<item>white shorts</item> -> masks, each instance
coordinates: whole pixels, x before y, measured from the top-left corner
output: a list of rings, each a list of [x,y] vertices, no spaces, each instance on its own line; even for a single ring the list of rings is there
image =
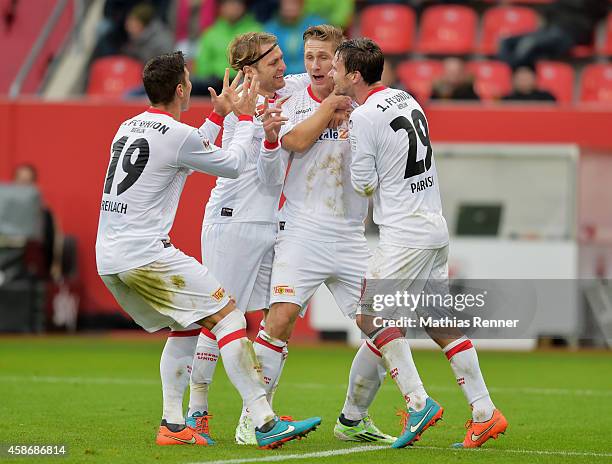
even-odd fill
[[[365,276],[367,262],[371,255],[365,237],[363,241],[327,242],[314,241],[311,237],[298,237],[281,234],[277,240],[272,274],[270,303],[290,302],[302,307],[301,316],[305,314],[307,303],[322,283],[326,284],[343,313],[350,318],[355,316],[361,293],[362,280]]]
[[[274,246],[278,228],[277,224],[251,223],[227,223],[203,225],[201,242],[202,248],[202,260],[211,272],[224,286],[228,292],[236,301],[237,308],[243,312],[259,310],[269,307],[270,283],[274,253]]]
[[[173,247],[164,248],[162,256],[154,262],[144,266],[116,274],[101,276],[102,280],[120,305],[132,318],[135,322],[150,333],[169,326],[172,330],[181,330],[202,319],[218,312],[229,303],[229,297],[217,280],[202,264]]]
[[[422,292],[445,291],[448,279],[448,245],[435,249],[419,249],[402,247],[392,244],[379,243],[369,264],[362,297],[366,308],[376,295],[390,295],[406,291],[412,294],[416,295]]]

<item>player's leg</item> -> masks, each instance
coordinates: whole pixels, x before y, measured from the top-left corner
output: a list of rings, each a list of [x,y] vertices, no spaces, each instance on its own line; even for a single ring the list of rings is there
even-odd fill
[[[369,344],[364,343],[357,352],[353,360],[349,374],[349,384],[344,406],[334,429],[334,435],[341,440],[350,441],[393,443],[397,438],[379,431],[369,415],[368,409],[383,382],[386,372],[380,353],[376,348]],[[326,284],[342,312],[349,318],[354,318],[361,296],[362,284],[370,254],[366,239],[357,241],[353,240],[335,244],[336,248],[335,258],[336,262],[336,269],[334,277],[329,279]]]
[[[456,330],[443,329],[443,333],[434,329],[429,329],[428,334],[440,347],[449,361],[457,382],[472,410],[472,420],[468,422],[468,430],[464,441],[456,446],[469,447],[479,447],[491,438],[496,438],[500,433],[504,433],[507,427],[507,421],[492,401],[481,370],[476,350],[469,338]],[[448,277],[448,247],[439,249],[429,277],[434,281],[446,281]]]

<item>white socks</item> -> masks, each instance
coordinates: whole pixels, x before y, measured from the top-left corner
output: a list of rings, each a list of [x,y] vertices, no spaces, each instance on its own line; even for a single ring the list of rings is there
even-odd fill
[[[224,361],[224,366],[230,380],[240,393],[244,403],[248,408],[251,419],[256,427],[260,427],[274,418],[274,414],[266,398],[266,392],[260,372],[260,366],[251,343],[246,335],[246,321],[243,313],[238,310],[234,310],[217,323],[211,331],[216,337],[221,355]]]
[[[270,337],[263,329],[259,331],[256,339],[253,344],[254,349],[262,369],[262,373],[265,385],[266,393],[270,398],[277,386],[286,356],[283,354],[286,348],[286,342]]]
[[[376,336],[374,343],[381,353],[385,364],[389,372],[392,379],[394,379],[408,406],[417,411],[422,410],[425,406],[425,402],[428,396],[424,388],[411,354],[409,343],[398,329],[394,328],[386,328]]]
[[[462,337],[444,346],[443,351],[449,360],[458,384],[461,388],[468,402],[472,407],[472,414],[474,422],[484,422],[488,420],[492,417],[495,407],[491,399],[482,375],[479,364],[477,353],[470,340],[466,337]]]
[[[209,385],[211,384],[219,356],[219,350],[216,338],[212,332],[205,328],[202,328],[198,339],[193,361],[193,365],[190,382],[190,391],[189,410],[188,415],[192,415],[196,412],[208,412],[208,397]]]
[[[352,363],[349,375],[349,384],[346,398],[342,413],[346,419],[353,421],[361,420],[368,415],[368,409],[383,382],[386,372],[380,352],[368,341],[361,345],[357,352]]]
[[[162,384],[163,398],[163,419],[172,424],[184,424],[183,409],[183,397],[189,381],[193,355],[196,345],[198,339],[199,329],[184,331],[172,331],[167,340],[161,356],[160,365],[160,372]]]

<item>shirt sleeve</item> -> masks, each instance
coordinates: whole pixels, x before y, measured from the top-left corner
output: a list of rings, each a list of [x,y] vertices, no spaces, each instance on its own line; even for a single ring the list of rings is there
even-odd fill
[[[210,141],[214,141],[218,138],[219,133],[223,127],[223,118],[219,115],[213,111],[211,113],[200,127],[199,130],[203,137]]]
[[[268,144],[264,139],[261,146],[260,155],[257,164],[257,170],[258,176],[261,182],[266,185],[282,185],[284,181],[290,154],[285,150],[281,148],[279,143],[272,145]]]
[[[238,122],[232,143],[229,147],[221,148],[216,146],[203,136],[199,130],[194,129],[188,136],[178,152],[177,162],[179,166],[221,177],[237,178],[245,168],[247,161],[249,143],[253,136],[254,127],[251,119]]]
[[[375,145],[372,140],[373,128],[371,122],[359,113],[354,111],[349,121],[349,136],[352,154],[351,169],[351,177],[352,185],[356,192],[363,196],[369,196],[373,194],[378,185],[378,176],[376,168],[376,150]]]
[[[292,74],[285,76],[285,86],[281,89],[276,92],[279,97],[284,97],[305,89],[311,82],[309,75],[306,73],[302,73],[300,74]]]
[[[238,122],[238,117],[232,112],[227,115],[224,121],[224,126],[222,140],[222,147],[227,148],[231,142]]]

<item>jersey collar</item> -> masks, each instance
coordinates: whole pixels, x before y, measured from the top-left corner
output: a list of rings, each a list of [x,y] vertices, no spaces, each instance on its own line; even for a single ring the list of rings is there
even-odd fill
[[[315,102],[320,103],[323,101],[317,97],[314,93],[311,87],[311,85],[308,85],[307,90],[309,95]]]
[[[170,113],[153,107],[149,107],[146,111],[150,113],[167,115],[173,118],[174,116]]]
[[[365,103],[369,97],[375,93],[379,92],[383,90],[387,89],[387,86],[382,85],[377,87],[376,87],[373,89],[368,93],[364,102]]]

